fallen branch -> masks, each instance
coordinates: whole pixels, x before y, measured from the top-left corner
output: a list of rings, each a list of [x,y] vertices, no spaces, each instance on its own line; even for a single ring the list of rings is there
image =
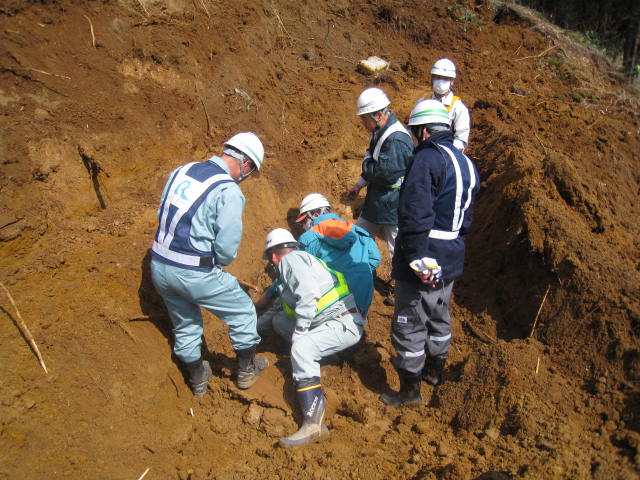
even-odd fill
[[[38,359],[40,364],[44,370],[47,375],[48,373],[45,363],[39,350],[32,335],[29,330],[20,313],[11,295],[7,289],[1,281],[0,286],[4,291],[15,310],[17,317],[17,323],[20,330],[23,335],[27,340],[32,349],[36,355]]]
[[[543,148],[545,155],[547,155],[547,149],[543,142],[542,141],[535,132],[534,135],[540,143]]]
[[[68,76],[55,74],[51,73],[41,70],[33,68],[25,67],[11,67],[9,68],[5,68],[4,70],[15,72],[15,71],[20,70],[32,71],[50,76],[54,76],[60,78],[67,79],[71,80],[70,79],[72,78]]]
[[[201,97],[200,100],[202,104],[206,119],[207,127],[207,134],[209,137],[213,137],[212,133],[211,132],[211,125],[210,121],[206,108],[204,101],[203,101]]]
[[[207,16],[207,17],[211,18],[211,16],[204,2],[204,0],[200,0],[200,3],[204,10]]]
[[[140,5],[144,12],[146,16],[149,16],[149,12],[148,11],[142,2],[142,0],[137,0],[139,5]]]
[[[92,44],[95,49],[96,47],[96,42],[93,25],[89,17],[88,16],[83,14],[83,15],[87,20],[89,22],[91,35],[92,39]]]
[[[538,58],[544,55],[550,51],[551,50],[557,47],[557,45],[552,45],[552,46],[546,49],[540,53],[536,55],[522,57],[517,59],[515,59],[515,61],[519,61],[532,58]]]
[[[549,285],[547,288],[540,305],[533,323],[530,335],[529,334],[530,339],[533,336],[535,328],[537,324],[538,319],[543,307],[545,302],[551,286]]]

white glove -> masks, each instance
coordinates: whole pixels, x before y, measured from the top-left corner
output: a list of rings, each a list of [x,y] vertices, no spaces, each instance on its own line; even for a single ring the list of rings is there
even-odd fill
[[[438,263],[435,259],[428,257],[424,257],[421,259],[415,260],[410,263],[410,267],[417,272],[422,274],[426,274],[430,273],[432,278],[436,281],[440,280],[442,274],[442,270]]]
[[[292,344],[299,340],[301,338],[305,336],[308,332],[308,328],[296,327],[294,330],[291,340]]]
[[[465,146],[464,142],[458,139],[454,139],[453,142],[454,147],[456,147],[459,151],[464,152]]]

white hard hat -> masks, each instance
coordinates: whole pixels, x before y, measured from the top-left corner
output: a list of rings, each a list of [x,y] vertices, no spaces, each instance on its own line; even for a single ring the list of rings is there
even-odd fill
[[[361,115],[376,112],[384,109],[391,103],[387,96],[381,89],[373,87],[374,88],[369,88],[363,91],[358,98],[357,103],[358,111],[357,115]]]
[[[266,239],[265,246],[265,250],[263,255],[263,259],[268,260],[268,252],[271,248],[275,247],[279,247],[283,248],[288,247],[297,247],[298,243],[293,236],[289,231],[283,228],[276,228],[267,234]]]
[[[452,78],[456,78],[456,68],[454,63],[450,59],[446,58],[442,58],[435,62],[433,67],[430,72],[432,75],[436,75],[444,77]]]
[[[443,124],[450,125],[449,113],[444,105],[440,101],[432,99],[421,99],[416,104],[410,114],[408,125]]]
[[[306,216],[307,212],[320,208],[325,207],[330,207],[329,201],[322,195],[318,193],[312,193],[303,198],[300,205],[300,216],[296,219],[296,223],[302,221]]]
[[[264,147],[258,136],[251,132],[243,132],[235,135],[225,142],[224,147],[228,146],[240,151],[251,159],[256,166],[257,170],[260,170],[263,162],[264,154]]]

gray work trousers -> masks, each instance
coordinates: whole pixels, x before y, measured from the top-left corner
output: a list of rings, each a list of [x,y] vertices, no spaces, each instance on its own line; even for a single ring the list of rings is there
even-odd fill
[[[398,355],[391,361],[396,369],[402,369],[412,373],[420,373],[425,365],[425,357],[447,356],[451,341],[451,324],[449,312],[449,303],[454,281],[450,281],[446,285],[439,281],[434,289],[427,285],[397,280],[395,290],[395,309],[391,326],[391,333],[392,343]]]

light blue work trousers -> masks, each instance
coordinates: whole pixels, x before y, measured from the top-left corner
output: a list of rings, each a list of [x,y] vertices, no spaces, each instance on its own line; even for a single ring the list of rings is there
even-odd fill
[[[330,319],[310,329],[307,334],[297,340],[291,347],[292,374],[294,381],[316,377],[321,377],[320,361],[325,358],[348,348],[356,344],[362,336],[365,322],[359,313],[339,315],[339,313]],[[271,326],[275,332],[290,343],[297,321],[286,316],[282,308],[278,308],[279,300],[276,300],[276,305],[259,318],[258,322],[260,331],[265,331]]]
[[[239,284],[235,277],[216,266],[210,272],[202,272],[169,265],[154,258],[151,262],[152,280],[157,291],[163,298],[173,325],[173,331],[175,339],[174,352],[179,359],[187,364],[201,358],[201,348],[203,329],[203,323],[200,307],[205,308],[229,326],[228,333],[234,350],[240,350],[252,347],[261,341],[256,329],[256,314],[253,302]]]

